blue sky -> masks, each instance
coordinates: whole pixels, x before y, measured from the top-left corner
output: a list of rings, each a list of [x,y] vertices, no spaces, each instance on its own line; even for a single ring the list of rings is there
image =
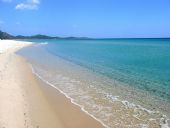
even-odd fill
[[[5,31],[14,35],[31,35],[40,33],[55,36],[75,36],[98,37],[170,37],[170,0],[0,0],[0,30]]]

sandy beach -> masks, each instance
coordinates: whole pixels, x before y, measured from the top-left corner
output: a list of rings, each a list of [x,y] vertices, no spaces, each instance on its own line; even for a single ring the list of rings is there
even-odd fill
[[[15,54],[18,49],[32,45],[31,43],[23,42],[8,40],[0,40],[0,128],[102,128],[103,126],[98,122],[94,119],[85,113],[77,106],[71,103],[69,99],[68,99],[62,94],[53,88],[44,84],[33,74],[30,66],[25,59]]]

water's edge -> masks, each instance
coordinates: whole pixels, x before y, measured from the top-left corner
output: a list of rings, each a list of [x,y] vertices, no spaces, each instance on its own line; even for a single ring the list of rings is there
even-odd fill
[[[38,74],[37,74],[33,68],[34,67],[30,64],[29,64],[33,74],[43,82],[47,84],[48,85],[49,85],[55,89],[56,89],[67,98],[71,101],[70,102],[77,106],[79,106],[81,110],[90,116],[97,121],[101,123],[104,127],[109,128],[111,128],[105,124],[100,120],[98,119],[94,116],[84,109],[84,106],[80,105],[73,101],[75,100],[68,96],[68,95],[58,88],[51,83],[44,79]]]
[[[89,109],[86,108],[86,106],[83,106],[84,104],[83,105],[76,100],[78,99],[74,99],[71,94],[71,97],[70,94],[67,94],[68,90],[64,91],[66,90],[60,89],[62,87],[58,86],[60,87],[55,86],[55,83],[49,81],[51,81],[51,80],[47,78],[46,77],[46,76],[41,75],[41,72],[39,73],[36,68],[34,70],[34,64],[33,64],[30,62],[28,62],[30,66],[33,73],[37,77],[42,81],[47,84],[49,85],[55,89],[56,89],[61,93],[65,95],[69,100],[70,98],[71,103],[72,103],[80,107],[83,112],[84,112],[99,122],[105,127],[108,128],[112,128],[112,126],[107,125],[104,121],[104,120],[98,118],[97,115],[96,115],[90,111],[89,113]],[[151,110],[151,109],[149,110],[144,107],[141,106],[133,103],[134,102],[129,102],[129,98],[127,102],[126,99],[128,98],[123,99],[119,99],[119,95],[117,96],[115,96],[107,94],[107,97],[108,99],[113,101],[113,102],[117,101],[115,102],[121,102],[122,105],[124,105],[124,107],[129,109],[130,108],[135,109],[133,110],[139,109],[149,114],[149,113],[153,114],[151,113],[157,113]],[[159,116],[159,119],[157,119],[158,122],[160,127],[163,128],[169,128],[168,124],[169,120],[166,115]],[[147,127],[147,123],[145,124],[140,124],[136,125],[136,127],[147,128],[150,126],[148,125]],[[48,43],[40,43],[35,45],[38,45],[36,46],[41,45],[45,45]],[[149,118],[151,119],[148,120],[155,120],[156,122],[156,119]],[[63,59],[62,57],[61,59]],[[67,80],[66,82],[68,82]],[[112,114],[111,112],[110,114]],[[136,118],[138,118],[137,116]]]
[[[79,107],[80,107],[80,109],[94,119],[100,123],[106,128],[113,128],[111,127],[110,127],[101,120],[97,118],[93,115],[88,112],[84,107],[84,106],[79,104],[74,101],[74,99],[67,95],[67,94],[57,87],[53,85],[53,84],[46,80],[41,76],[37,73],[35,71],[32,65],[29,63],[31,69],[33,74],[39,79],[46,84],[54,88],[55,89],[56,89],[67,98],[71,101],[70,102]],[[141,110],[142,108],[142,110],[147,112],[148,113],[155,113],[152,111],[147,109],[142,107],[143,106],[136,105],[133,103],[131,103],[125,100],[124,101],[120,101],[117,97],[112,97],[112,96],[109,98],[113,98],[113,100],[122,102],[122,104],[126,107],[140,107]],[[169,128],[168,120],[169,122],[169,120],[166,115],[162,115],[162,117],[160,119],[160,127],[163,128]],[[144,124],[139,126],[142,128],[148,128],[148,126]],[[107,96],[109,97],[109,95]]]

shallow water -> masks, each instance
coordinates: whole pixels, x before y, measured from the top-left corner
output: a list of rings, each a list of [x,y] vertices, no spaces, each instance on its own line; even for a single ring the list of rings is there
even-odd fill
[[[56,87],[67,95],[75,103],[81,106],[83,110],[94,116],[95,118],[99,120],[104,124],[110,127],[160,127],[160,123],[166,126],[168,117],[164,115],[170,116],[170,112],[170,61],[170,39],[116,39],[114,40],[30,40],[39,43],[47,43],[45,44],[37,44],[31,47],[19,51],[18,53],[28,59],[32,66],[36,74]]]

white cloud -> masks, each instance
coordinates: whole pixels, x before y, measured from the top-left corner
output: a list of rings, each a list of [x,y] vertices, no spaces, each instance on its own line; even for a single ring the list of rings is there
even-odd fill
[[[38,4],[39,6],[40,2],[39,0],[28,0],[24,3],[17,4],[15,8],[18,10],[23,10],[27,9],[30,10],[34,10],[38,9]]]
[[[40,4],[40,1],[38,0],[31,0],[31,2],[33,2],[35,4]]]

